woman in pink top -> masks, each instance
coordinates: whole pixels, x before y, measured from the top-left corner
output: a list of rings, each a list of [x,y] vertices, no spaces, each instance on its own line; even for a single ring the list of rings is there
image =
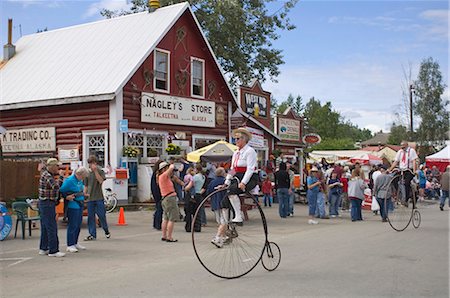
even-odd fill
[[[162,229],[162,236],[161,240],[168,242],[177,242],[177,240],[174,240],[172,236],[174,226],[174,222],[176,221],[179,216],[179,211],[177,201],[177,196],[173,185],[172,178],[173,173],[174,165],[170,165],[166,162],[162,162],[159,166],[158,174],[158,182],[161,193],[162,199],[163,216]]]

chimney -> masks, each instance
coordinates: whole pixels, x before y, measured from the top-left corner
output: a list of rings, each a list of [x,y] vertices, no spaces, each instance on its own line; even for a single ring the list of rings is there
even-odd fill
[[[7,61],[13,57],[15,53],[15,47],[12,43],[12,19],[8,19],[8,43],[5,45],[4,46],[3,61]]]
[[[160,8],[160,1],[158,0],[149,0],[148,3],[149,12],[153,12],[159,8]]]

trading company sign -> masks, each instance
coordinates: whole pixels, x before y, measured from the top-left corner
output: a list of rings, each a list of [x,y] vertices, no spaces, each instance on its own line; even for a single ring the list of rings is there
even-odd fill
[[[300,121],[298,120],[279,118],[278,133],[278,134],[282,140],[296,141],[300,141]]]
[[[203,100],[195,100],[187,98],[177,97],[165,95],[148,93],[142,93],[141,121],[144,122],[164,124],[205,127],[215,127],[215,119],[216,111],[214,102]]]
[[[31,128],[12,130],[8,129],[5,133],[1,135],[1,142],[3,153],[26,152],[56,151],[56,136],[54,127],[38,127],[36,128]]]
[[[317,144],[321,142],[321,138],[318,134],[310,133],[311,134],[306,134],[303,138],[303,143],[308,144]]]

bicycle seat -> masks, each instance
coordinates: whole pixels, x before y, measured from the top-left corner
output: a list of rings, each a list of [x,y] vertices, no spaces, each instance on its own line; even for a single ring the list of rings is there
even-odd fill
[[[111,192],[112,192],[111,188],[105,188],[106,191]]]

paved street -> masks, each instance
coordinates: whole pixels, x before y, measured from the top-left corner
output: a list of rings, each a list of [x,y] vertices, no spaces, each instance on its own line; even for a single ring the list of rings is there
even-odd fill
[[[282,250],[281,266],[275,272],[267,272],[259,265],[246,276],[236,280],[222,280],[211,275],[203,269],[195,257],[190,240],[190,234],[183,232],[180,222],[176,227],[175,237],[179,239],[179,243],[164,243],[160,241],[160,233],[151,228],[152,214],[148,211],[127,211],[125,215],[128,226],[115,226],[119,213],[110,214],[108,219],[111,226],[112,239],[106,239],[101,231],[97,241],[80,243],[87,246],[88,250],[68,255],[64,258],[52,258],[37,255],[39,230],[33,230],[33,236],[25,240],[9,238],[1,243],[0,260],[1,272],[0,297],[106,297],[211,296],[215,297],[236,296],[305,296],[314,297],[321,296],[360,297],[364,296],[401,297],[425,296],[449,297],[449,211],[440,212],[437,205],[421,206],[422,224],[417,231],[411,226],[402,233],[394,232],[387,223],[383,223],[369,212],[364,212],[365,222],[352,223],[347,212],[342,218],[323,220],[316,226],[307,225],[306,206],[297,204],[295,217],[281,220],[277,215],[277,206],[264,209],[268,218],[269,230],[269,239],[278,243]],[[65,226],[60,224],[60,244],[65,244]],[[80,238],[86,237],[86,225],[84,221]],[[203,232],[212,231],[212,221]],[[65,245],[61,245],[61,250],[65,252]]]

